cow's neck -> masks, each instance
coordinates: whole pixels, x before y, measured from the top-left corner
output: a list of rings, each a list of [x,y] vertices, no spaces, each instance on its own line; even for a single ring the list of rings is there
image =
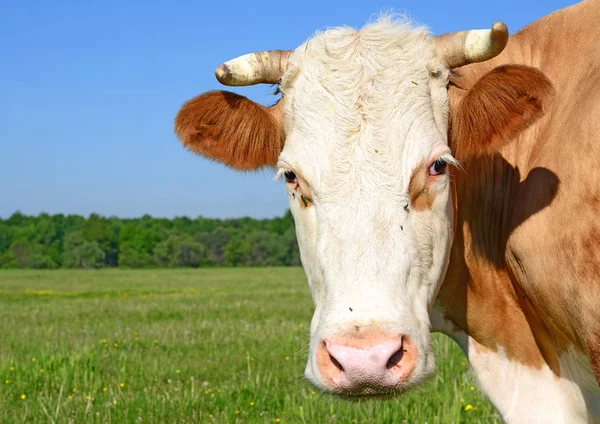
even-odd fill
[[[507,239],[517,222],[512,218],[513,203],[521,181],[528,171],[528,155],[523,153],[532,150],[534,140],[529,131],[508,143],[500,153],[463,162],[464,170],[455,170],[454,177],[456,226],[453,246],[447,274],[437,299],[446,319],[477,341],[483,348],[503,351],[508,357],[525,364],[538,367],[546,363],[554,370],[559,366],[554,355],[549,341],[538,335],[547,333],[543,323],[514,279],[506,262]],[[529,64],[534,54],[513,41],[509,50],[496,60],[468,66],[460,70],[460,87],[450,86],[449,93],[451,107],[484,73],[503,63]]]
[[[533,324],[543,326],[518,286],[514,283],[505,260],[507,237],[510,232],[513,193],[517,190],[520,180],[520,171],[502,155],[495,156],[464,164],[464,171],[456,171],[453,177],[456,194],[456,230],[447,273],[437,298],[446,318],[486,348],[496,350],[501,349],[518,360],[539,365],[545,361],[543,349],[539,350],[533,332],[527,329]]]

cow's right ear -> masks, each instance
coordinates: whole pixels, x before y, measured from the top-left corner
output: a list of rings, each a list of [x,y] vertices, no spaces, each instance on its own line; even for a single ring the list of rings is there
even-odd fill
[[[502,65],[482,76],[466,94],[461,94],[458,90],[451,109],[451,123],[450,136],[452,148],[456,158],[462,160],[493,152],[538,120],[549,107],[554,91],[551,83],[541,71],[531,67],[519,65]]]
[[[237,94],[225,91],[210,91],[187,101],[180,109],[175,119],[175,131],[185,147],[194,152],[239,170],[251,170],[267,166],[275,166],[284,143],[284,137],[281,101],[270,107],[265,107]]]

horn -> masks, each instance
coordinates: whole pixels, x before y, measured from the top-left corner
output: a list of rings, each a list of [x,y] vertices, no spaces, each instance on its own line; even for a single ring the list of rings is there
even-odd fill
[[[502,22],[495,22],[490,30],[475,30],[463,31],[445,34],[435,37],[434,41],[437,52],[449,69],[457,68],[470,63],[479,62],[491,59],[501,53],[507,44],[509,35],[507,26]]]
[[[291,50],[269,50],[271,51],[260,52],[247,54],[231,60],[220,65],[215,71],[215,75],[218,81],[224,85],[233,86],[242,86],[253,85],[261,83],[273,84],[278,83],[285,72],[288,66],[289,57],[292,52]]]

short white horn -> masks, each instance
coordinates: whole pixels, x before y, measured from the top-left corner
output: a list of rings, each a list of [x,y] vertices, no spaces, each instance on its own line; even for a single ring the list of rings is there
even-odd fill
[[[215,71],[215,76],[220,83],[230,86],[245,86],[263,83],[270,84],[277,84],[287,69],[289,57],[292,52],[291,50],[271,50],[269,51],[259,52],[247,54],[231,60],[219,66]]]
[[[444,34],[434,38],[434,42],[438,53],[448,68],[453,69],[470,63],[479,62],[491,59],[501,53],[508,43],[509,34],[507,26],[502,22],[495,22],[491,30],[470,30]]]

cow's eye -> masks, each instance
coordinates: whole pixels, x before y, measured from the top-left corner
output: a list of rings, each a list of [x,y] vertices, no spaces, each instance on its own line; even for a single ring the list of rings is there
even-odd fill
[[[297,179],[296,175],[293,171],[289,171],[289,170],[284,172],[284,176],[286,180],[287,183],[297,183]]]
[[[445,170],[447,166],[447,164],[446,160],[442,158],[438,158],[430,165],[429,170],[429,175],[434,176],[442,174]]]

